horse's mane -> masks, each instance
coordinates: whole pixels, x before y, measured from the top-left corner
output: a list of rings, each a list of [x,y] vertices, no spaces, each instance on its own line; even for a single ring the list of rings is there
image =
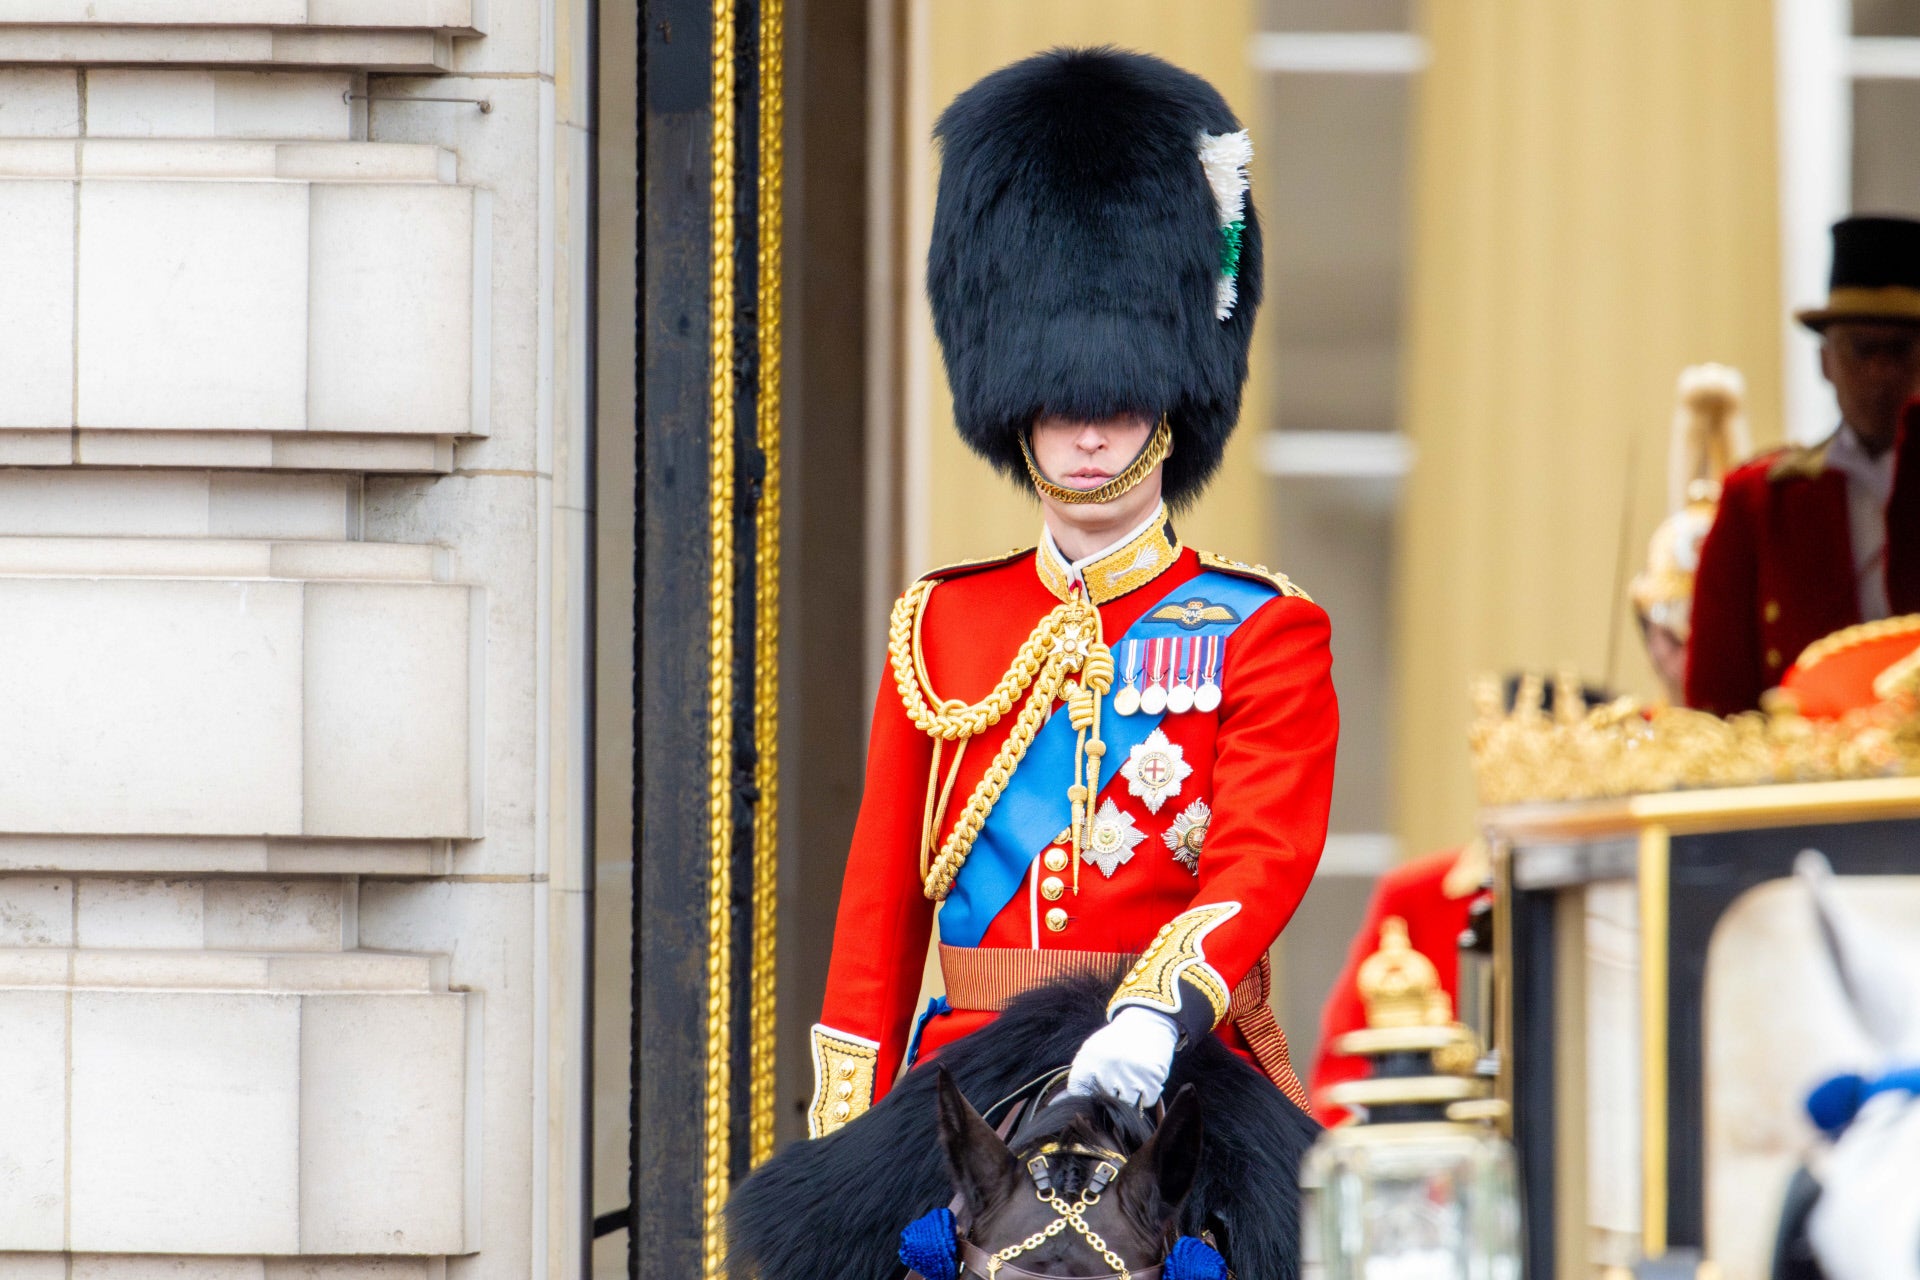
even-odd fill
[[[1062,1095],[1032,1115],[1013,1134],[1008,1146],[1017,1152],[1048,1141],[1064,1144],[1076,1143],[1098,1145],[1116,1142],[1129,1154],[1152,1136],[1154,1126],[1140,1110],[1104,1094],[1091,1095]]]
[[[1050,1142],[1063,1146],[1110,1147],[1130,1156],[1152,1136],[1153,1125],[1140,1110],[1106,1095],[1064,1095],[1042,1108],[1016,1129],[1009,1145],[1019,1155]],[[1063,1157],[1054,1178],[1055,1189],[1070,1197],[1082,1190],[1095,1157]]]
[[[902,1272],[896,1254],[901,1227],[953,1197],[937,1136],[934,1070],[925,1062],[899,1080],[885,1098],[853,1122],[826,1138],[793,1143],[741,1183],[727,1208],[732,1267],[767,1280],[891,1280]],[[1178,1054],[1166,1087],[1169,1097],[1187,1082],[1197,1085],[1204,1126],[1203,1155],[1194,1187],[1180,1213],[1183,1234],[1212,1230],[1235,1273],[1251,1280],[1298,1280],[1298,1162],[1320,1127],[1213,1036]],[[939,1058],[966,1096],[981,1111],[1071,1061],[1084,1038],[1105,1024],[1107,1000],[1122,975],[1067,980],[1024,993],[987,1027],[942,1049]],[[1016,1145],[1028,1142],[1037,1124],[1109,1124],[1098,1100],[1048,1106],[1015,1136]]]

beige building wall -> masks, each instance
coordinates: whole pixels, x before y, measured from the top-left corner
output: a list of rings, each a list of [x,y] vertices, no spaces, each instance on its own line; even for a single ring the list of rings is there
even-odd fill
[[[1409,305],[1408,426],[1419,452],[1401,522],[1398,639],[1398,834],[1412,851],[1460,840],[1472,830],[1474,804],[1464,743],[1467,683],[1474,674],[1571,663],[1588,679],[1648,694],[1655,686],[1621,595],[1622,528],[1630,571],[1665,508],[1666,427],[1679,368],[1704,359],[1733,364],[1747,375],[1757,445],[1779,440],[1781,388],[1772,0],[1565,0],[1448,0],[1425,7],[1431,57],[1416,106],[1414,241]]]
[[[585,1254],[588,866],[587,545],[593,523],[585,409],[589,41],[575,0],[403,4],[25,0],[0,15],[0,1272],[8,1280],[297,1280],[510,1280],[579,1274]]]
[[[923,288],[937,168],[931,142],[932,123],[953,97],[986,73],[1038,51],[1064,44],[1109,44],[1157,54],[1208,79],[1219,88],[1244,122],[1254,120],[1255,76],[1245,55],[1255,19],[1252,3],[1212,0],[1198,7],[1161,0],[916,0],[909,6],[906,39],[908,101],[903,104],[904,249],[900,281],[905,328],[902,464],[910,498],[902,514],[903,568],[911,576],[941,564],[1034,543],[1040,532],[1039,508],[1028,492],[997,475],[960,442]],[[1194,545],[1253,560],[1265,542],[1264,489],[1255,458],[1267,391],[1257,364],[1241,422],[1221,473],[1204,497],[1177,523],[1183,539]],[[1261,180],[1257,140],[1252,193],[1259,200]]]

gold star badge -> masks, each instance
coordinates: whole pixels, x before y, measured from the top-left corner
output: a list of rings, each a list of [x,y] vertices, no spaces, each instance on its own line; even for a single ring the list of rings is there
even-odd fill
[[[1119,810],[1112,799],[1104,800],[1095,817],[1087,844],[1081,854],[1083,861],[1096,865],[1105,877],[1110,878],[1118,867],[1131,859],[1135,849],[1146,837],[1135,825],[1132,816]]]
[[[1174,819],[1169,829],[1163,833],[1163,839],[1177,861],[1197,876],[1198,863],[1211,817],[1210,809],[1204,800],[1196,800]]]

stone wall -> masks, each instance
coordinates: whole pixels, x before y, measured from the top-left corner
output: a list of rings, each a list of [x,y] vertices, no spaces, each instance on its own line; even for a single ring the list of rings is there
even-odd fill
[[[586,828],[587,488],[584,29],[564,0],[15,0],[0,5],[0,1135],[0,1274],[24,1280],[384,1280],[578,1274],[584,1209]]]

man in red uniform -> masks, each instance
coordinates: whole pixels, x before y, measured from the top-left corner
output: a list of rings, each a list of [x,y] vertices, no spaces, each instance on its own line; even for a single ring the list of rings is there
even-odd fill
[[[1754,709],[1807,645],[1843,627],[1920,610],[1920,436],[1920,427],[1902,427],[1903,409],[1920,390],[1920,222],[1889,217],[1854,217],[1836,225],[1829,301],[1797,317],[1822,336],[1822,369],[1836,392],[1843,423],[1824,443],[1767,453],[1727,475],[1716,519],[1702,549],[1696,579],[1686,683],[1687,704],[1723,715]]]
[[[961,432],[970,446],[1040,496],[1039,546],[930,573],[893,608],[889,668],[875,708],[864,796],[845,875],[823,1013],[812,1035],[816,1082],[809,1127],[816,1136],[844,1125],[887,1091],[905,1054],[930,931],[938,923],[947,1007],[921,1020],[916,1051],[923,1058],[984,1025],[1017,992],[1059,975],[1124,972],[1102,1027],[1073,1060],[1069,1089],[1153,1102],[1181,1038],[1216,1033],[1304,1102],[1267,1003],[1266,952],[1306,891],[1325,839],[1337,721],[1325,613],[1283,577],[1182,545],[1167,512],[1193,500],[1217,465],[1238,415],[1260,282],[1260,230],[1246,191],[1247,135],[1212,86],[1155,58],[1106,50],[1053,50],[992,74],[958,97],[936,126],[943,152],[927,282]]]

